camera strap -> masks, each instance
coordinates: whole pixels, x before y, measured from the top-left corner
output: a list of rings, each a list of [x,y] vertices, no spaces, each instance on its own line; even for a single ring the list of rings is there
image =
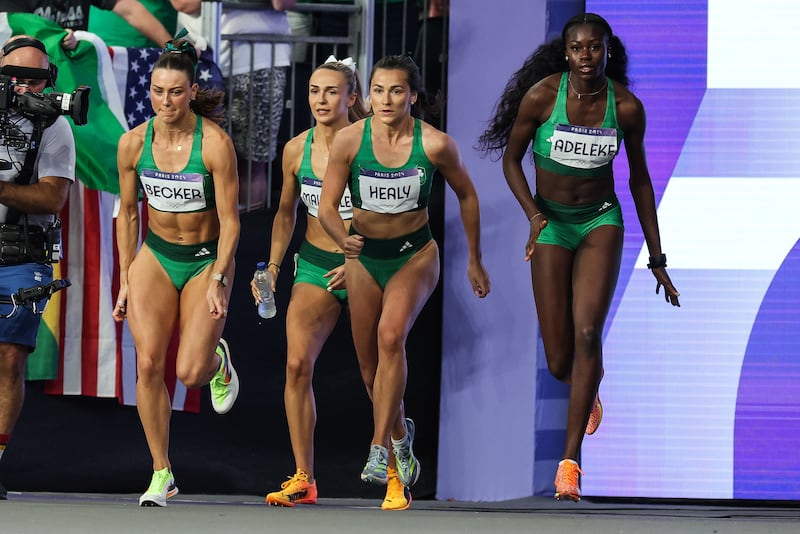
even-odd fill
[[[15,183],[21,185],[26,185],[30,184],[37,155],[45,127],[42,120],[32,120],[33,128],[30,145],[25,158],[22,169],[15,179]],[[6,218],[6,223],[11,224],[16,224],[19,220],[22,214],[14,208],[9,207]]]

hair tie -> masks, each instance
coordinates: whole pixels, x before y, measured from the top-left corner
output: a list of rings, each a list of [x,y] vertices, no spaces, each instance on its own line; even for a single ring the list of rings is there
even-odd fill
[[[416,63],[414,59],[413,52],[409,51],[408,51],[401,55],[411,61],[412,64],[416,65]]]
[[[330,55],[324,63],[325,64],[334,63],[338,63],[348,68],[351,72],[355,72],[356,68],[356,64],[353,60],[352,57],[348,57],[341,60],[338,60],[334,55]]]
[[[189,34],[186,28],[182,28],[175,36],[173,39],[165,43],[164,51],[177,54],[187,54],[195,65],[198,63],[197,51],[193,44],[187,40],[181,39]],[[176,46],[175,41],[182,41]]]

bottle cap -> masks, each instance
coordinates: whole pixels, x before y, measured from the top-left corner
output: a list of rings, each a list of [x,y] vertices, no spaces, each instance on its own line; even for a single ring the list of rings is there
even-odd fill
[[[258,262],[256,267],[257,267],[258,270],[265,270],[266,268],[266,263],[262,261],[263,262]]]

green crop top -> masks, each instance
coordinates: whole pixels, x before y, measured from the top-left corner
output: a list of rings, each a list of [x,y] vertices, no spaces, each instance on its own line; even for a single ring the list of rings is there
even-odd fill
[[[147,125],[142,153],[136,167],[141,187],[147,199],[149,206],[159,211],[177,213],[200,212],[215,208],[215,201],[213,179],[202,161],[202,116],[197,116],[196,124],[189,161],[181,172],[169,172],[160,170],[155,163],[152,153],[152,141],[153,119]]]
[[[612,162],[618,152],[623,135],[617,121],[615,96],[612,81],[608,79],[608,83],[605,118],[599,128],[569,124],[566,108],[568,89],[568,72],[563,72],[554,108],[548,120],[537,129],[533,142],[533,154],[536,167],[555,173],[579,177],[600,178],[613,176]]]
[[[306,207],[308,214],[314,217],[318,217],[318,208],[321,195],[322,181],[314,173],[311,160],[311,153],[314,129],[313,126],[308,132],[304,146],[303,154],[297,175],[300,189],[300,199]],[[349,188],[346,185],[344,192],[339,204],[338,211],[343,220],[353,219],[353,207],[352,200]]]
[[[424,209],[428,207],[433,175],[436,169],[425,154],[422,144],[422,124],[419,119],[415,119],[412,149],[407,163],[397,168],[385,167],[378,162],[373,152],[371,138],[371,117],[365,120],[361,144],[358,152],[351,165],[350,189],[352,194],[353,206],[367,211],[396,214]]]

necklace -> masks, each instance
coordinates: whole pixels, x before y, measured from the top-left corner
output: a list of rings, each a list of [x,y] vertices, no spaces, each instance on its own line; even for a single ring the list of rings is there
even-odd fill
[[[189,130],[185,130],[180,128],[170,128],[169,130],[171,133],[176,132],[180,134],[181,133],[189,133]],[[182,151],[182,142],[179,142],[176,146],[177,151]]]
[[[588,93],[581,93],[576,90],[571,81],[571,71],[568,75],[568,83],[573,92],[577,95],[578,101],[584,96],[595,96],[607,88],[608,83],[607,78],[604,84],[601,88],[594,92]]]

